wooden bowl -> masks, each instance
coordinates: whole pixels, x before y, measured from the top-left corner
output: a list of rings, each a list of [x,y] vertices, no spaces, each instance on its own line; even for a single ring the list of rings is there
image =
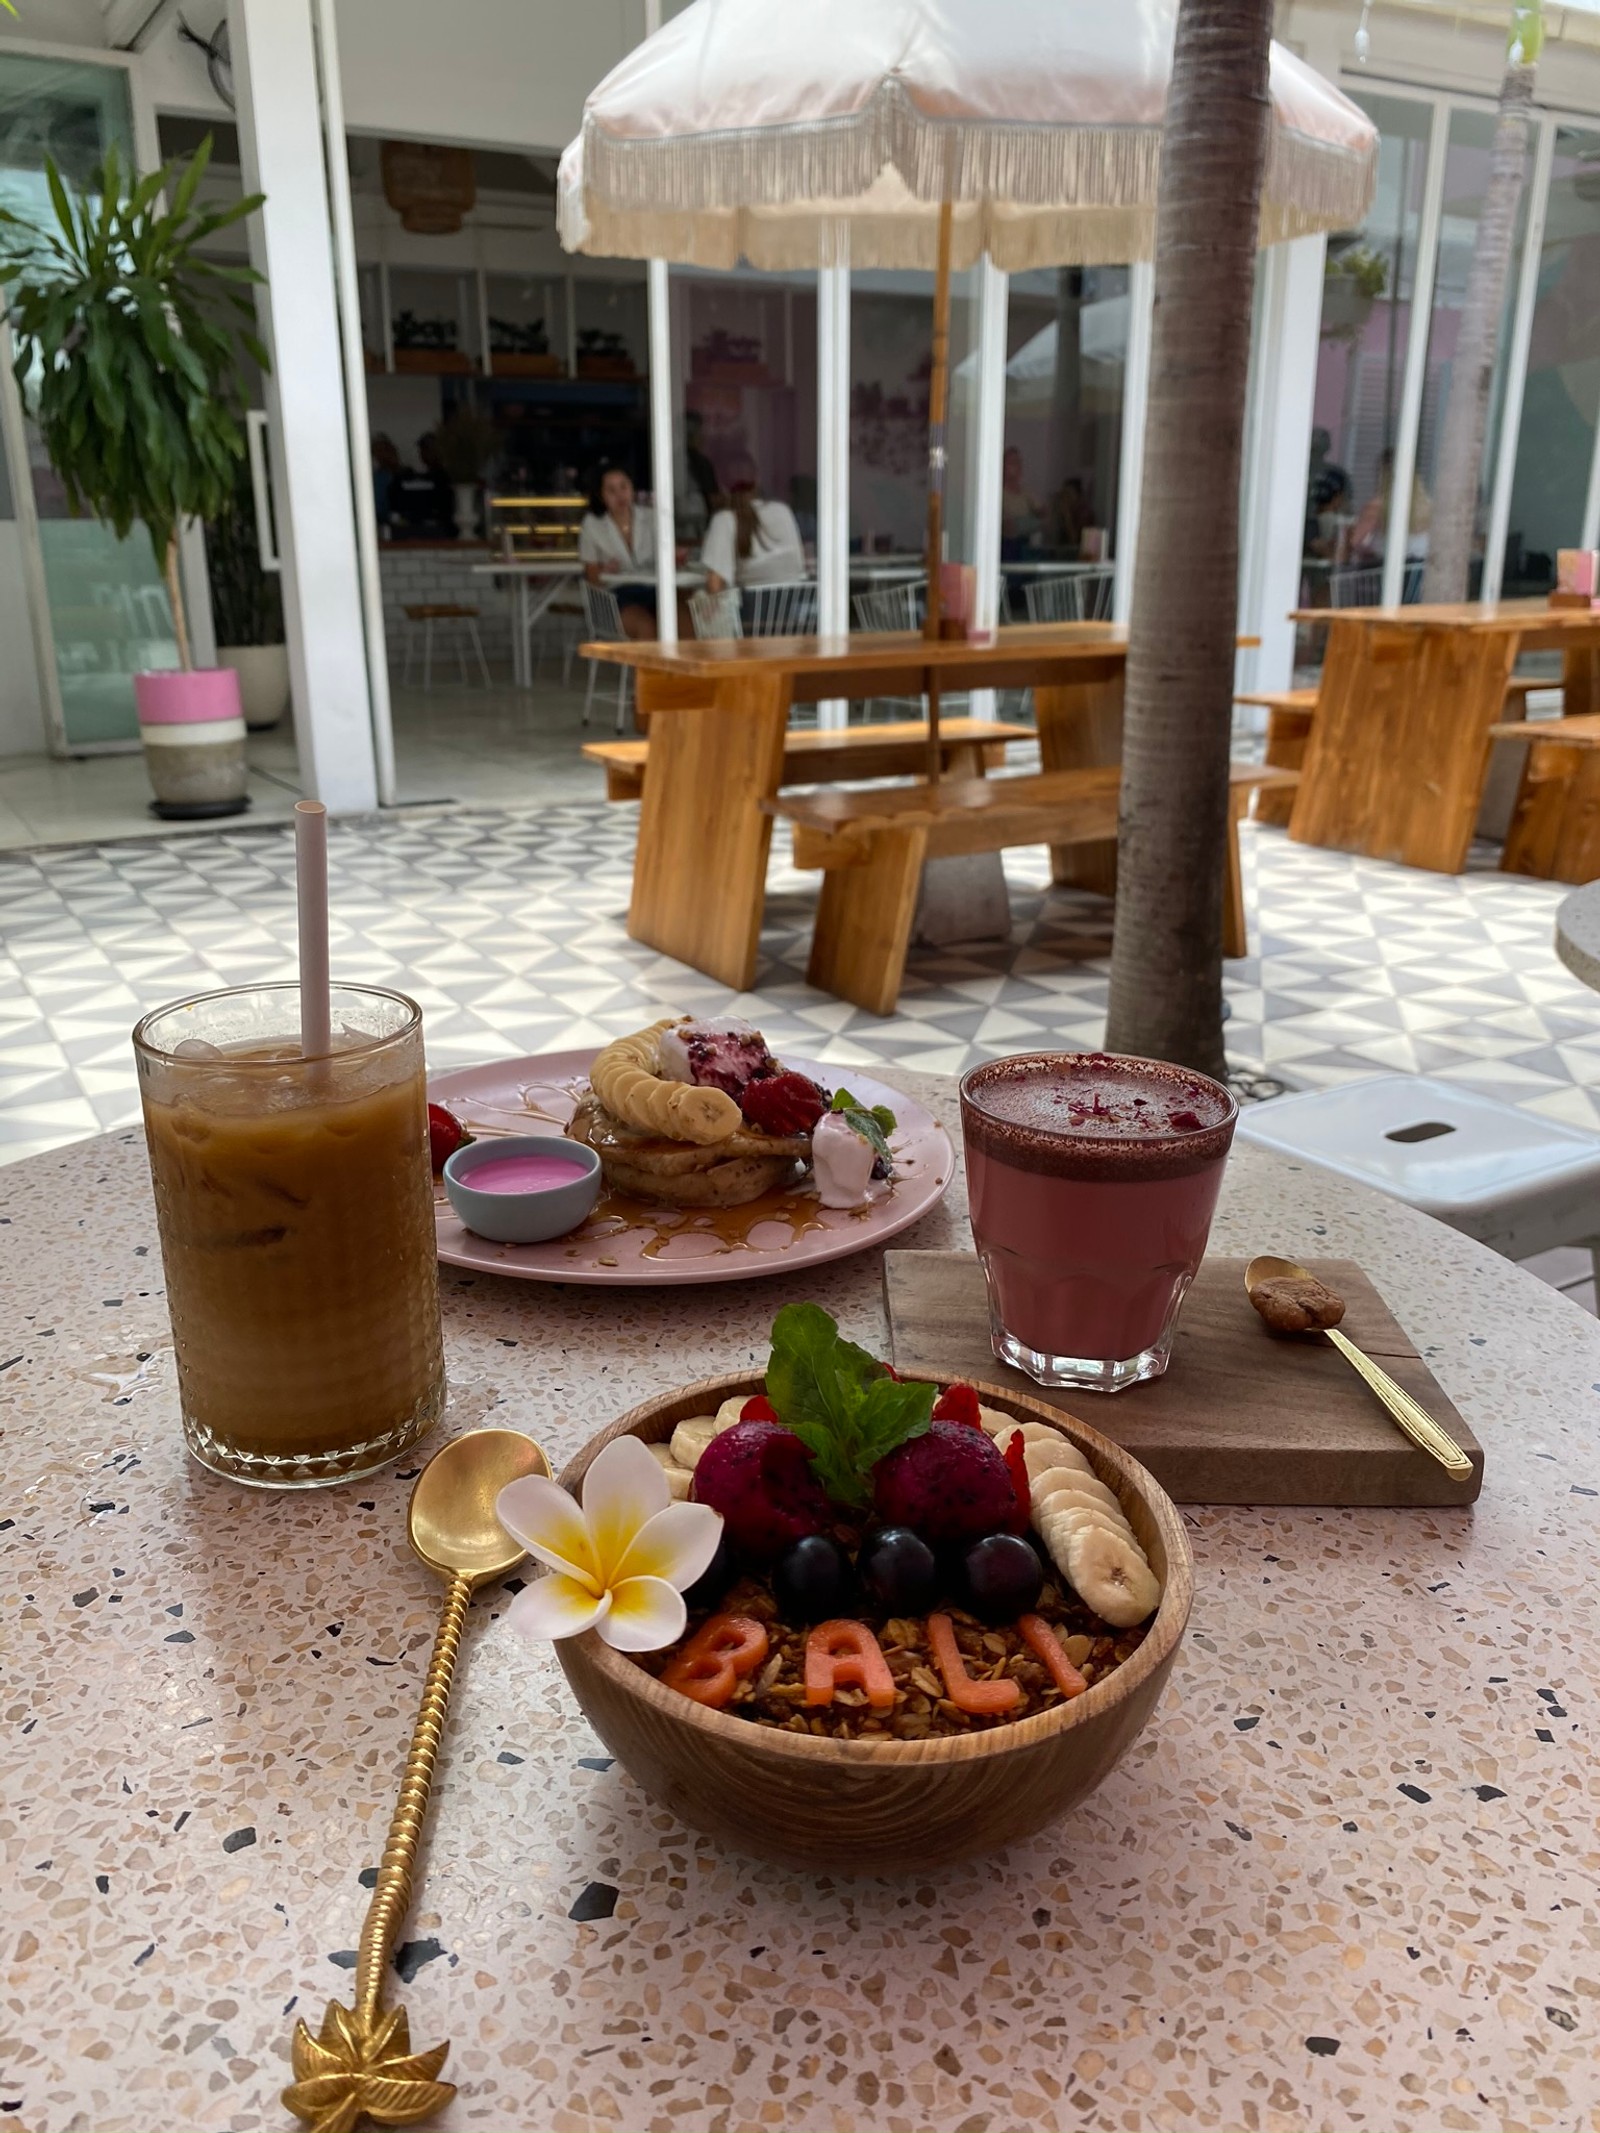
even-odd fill
[[[1060,1429],[1115,1494],[1163,1584],[1163,1598],[1143,1641],[1129,1659],[1074,1700],[1043,1713],[975,1734],[907,1742],[832,1739],[783,1731],[698,1705],[589,1633],[556,1644],[568,1680],[595,1731],[648,1793],[683,1820],[736,1850],[823,1872],[890,1873],[934,1868],[1027,1838],[1071,1808],[1102,1781],[1144,1728],[1171,1669],[1192,1605],[1192,1561],[1181,1520],[1168,1497],[1141,1466],[1099,1433],[1026,1396],[980,1383],[983,1404]],[[642,1404],[595,1437],[559,1477],[576,1491],[597,1452],[621,1434],[664,1442],[680,1420],[715,1412],[726,1397],[764,1391],[762,1376],[742,1372],[715,1378]]]

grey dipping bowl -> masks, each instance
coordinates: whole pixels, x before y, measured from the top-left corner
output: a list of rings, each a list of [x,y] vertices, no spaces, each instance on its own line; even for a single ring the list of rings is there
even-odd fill
[[[442,1175],[451,1205],[464,1225],[482,1238],[506,1244],[534,1244],[553,1240],[577,1228],[593,1209],[602,1188],[600,1157],[588,1146],[554,1133],[488,1138],[457,1149],[446,1161]],[[565,1185],[524,1192],[487,1192],[472,1188],[473,1171],[513,1156],[552,1156],[580,1167],[584,1174]]]

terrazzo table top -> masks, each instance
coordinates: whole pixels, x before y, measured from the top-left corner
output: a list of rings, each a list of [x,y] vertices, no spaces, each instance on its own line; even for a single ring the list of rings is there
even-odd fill
[[[470,1626],[424,1879],[400,1959],[414,2038],[454,2043],[446,2071],[462,2088],[441,2126],[509,2132],[1013,2133],[1018,2128],[1588,2128],[1600,2123],[1600,1784],[1589,1743],[1600,1528],[1600,1326],[1508,1262],[1363,1190],[1243,1147],[1231,1164],[1215,1245],[1361,1259],[1487,1448],[1488,1482],[1475,1510],[1188,1512],[1198,1583],[1192,1625],[1156,1718],[1108,1783],[1067,1821],[1003,1857],[901,1881],[816,1881],[721,1854],[652,1805],[605,1754],[571,1702],[555,1662],[505,1633],[503,1594],[481,1598]],[[184,1460],[141,1142],[127,1133],[74,1146],[0,1172],[0,1293],[5,1294],[0,1987],[0,2124],[28,2133],[280,2128],[293,2020],[349,1993],[352,1954],[434,1625],[438,1589],[404,1546],[411,1466],[341,1490],[272,1498],[232,1489]],[[445,1276],[453,1428],[494,1418],[538,1435],[558,1467],[599,1426],[650,1391],[757,1360],[788,1281],[628,1297]],[[806,1284],[859,1340],[882,1342],[881,1254],[869,1253]],[[903,1242],[936,1249],[967,1241],[957,1193]],[[914,1087],[953,1119],[948,1083]]]

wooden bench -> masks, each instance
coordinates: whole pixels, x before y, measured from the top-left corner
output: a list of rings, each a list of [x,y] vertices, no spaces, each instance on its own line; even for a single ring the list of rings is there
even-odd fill
[[[1116,836],[1121,767],[1113,765],[992,779],[954,780],[935,788],[923,783],[874,791],[822,791],[769,801],[768,812],[792,823],[795,865],[824,872],[808,972],[808,982],[877,1014],[891,1014],[898,1000],[924,862],[1040,843],[1059,853],[1078,844],[1101,844]],[[1232,765],[1230,819],[1224,890],[1224,954],[1242,957],[1247,948],[1237,828],[1254,792],[1292,789],[1300,773],[1272,766]]]
[[[1581,883],[1600,877],[1600,714],[1591,713],[1549,720],[1508,719],[1490,728],[1490,738],[1527,743],[1526,757],[1502,852],[1501,870],[1536,878]],[[1534,682],[1534,688],[1553,684]]]
[[[792,729],[785,735],[782,785],[840,784],[849,780],[916,776],[926,769],[928,729],[924,722],[908,721],[839,729]],[[1003,764],[1006,746],[1038,739],[1034,728],[994,721],[954,718],[941,721],[941,770],[952,777],[977,777]],[[642,795],[649,744],[647,740],[587,742],[582,754],[605,767],[607,801],[639,800]]]
[[[1268,721],[1265,745],[1265,762],[1272,767],[1299,771],[1304,763],[1318,695],[1317,686],[1283,691],[1240,694],[1234,702],[1268,710]],[[1258,793],[1255,805],[1256,820],[1276,826],[1287,826],[1295,794],[1292,785],[1285,788],[1264,788]]]

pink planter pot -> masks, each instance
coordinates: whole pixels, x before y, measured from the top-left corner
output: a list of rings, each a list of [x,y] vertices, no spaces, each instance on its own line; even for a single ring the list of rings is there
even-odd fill
[[[231,815],[248,809],[245,727],[237,674],[230,668],[141,672],[134,677],[135,696],[147,768],[153,792],[152,811],[163,819],[196,819]]]

